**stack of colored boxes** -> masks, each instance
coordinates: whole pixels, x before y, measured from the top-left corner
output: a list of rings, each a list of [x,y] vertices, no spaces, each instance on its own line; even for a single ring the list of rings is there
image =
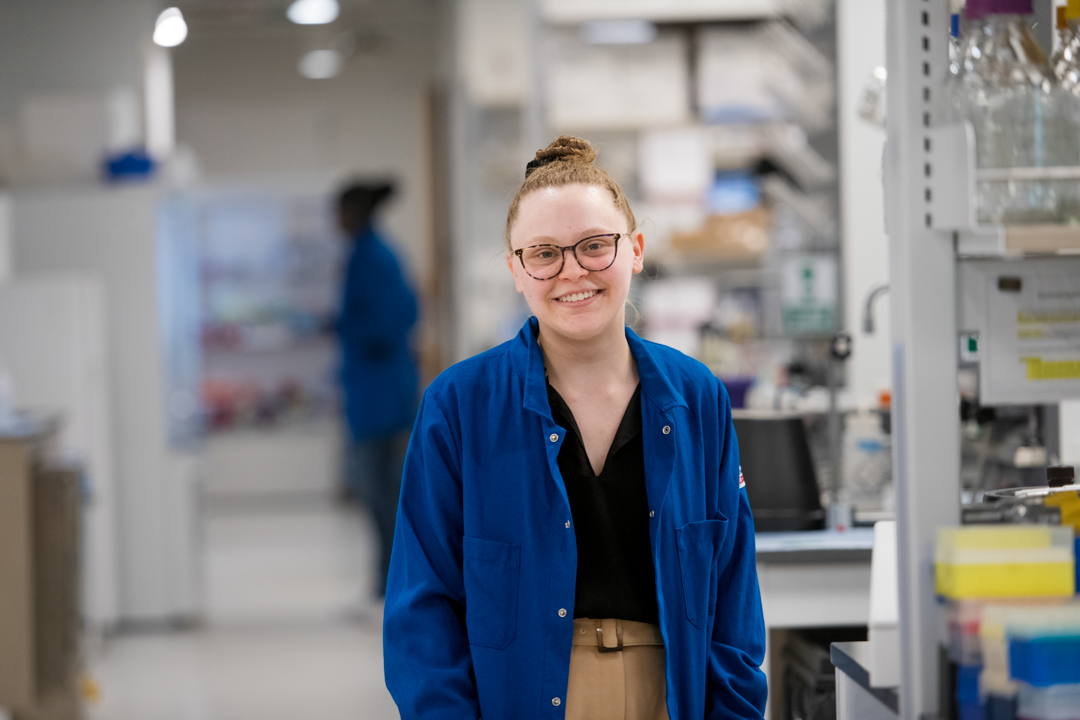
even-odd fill
[[[958,664],[956,697],[960,720],[996,720],[1004,710],[1007,717],[1021,686],[1015,682],[1008,667],[1008,651],[1003,646],[1007,637],[1006,624],[997,620],[998,612],[1038,610],[1029,606],[1041,603],[1068,601],[1076,592],[1074,541],[1072,527],[996,525],[940,529],[936,552],[937,593],[947,601],[951,660]]]
[[[980,693],[987,701],[987,720],[1022,718],[1026,720],[1080,720],[1080,603],[1070,599],[1066,604],[1021,607],[987,606],[983,615],[980,630],[984,668],[980,678]]]

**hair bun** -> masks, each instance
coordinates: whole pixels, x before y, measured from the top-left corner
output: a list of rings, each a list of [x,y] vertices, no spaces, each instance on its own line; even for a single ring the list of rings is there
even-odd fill
[[[563,135],[554,140],[548,147],[537,151],[535,156],[536,160],[551,162],[557,160],[590,164],[594,161],[597,154],[592,145],[586,140],[570,136]]]

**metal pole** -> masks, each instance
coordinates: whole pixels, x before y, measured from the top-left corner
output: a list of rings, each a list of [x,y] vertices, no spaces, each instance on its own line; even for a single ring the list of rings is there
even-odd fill
[[[887,231],[890,239],[890,278],[893,354],[893,471],[897,496],[901,653],[900,717],[913,720],[938,712],[938,649],[940,616],[934,597],[932,562],[937,527],[958,524],[960,443],[958,417],[955,253],[950,233],[933,230],[929,183],[934,171],[934,151],[927,133],[932,126],[943,123],[943,82],[947,69],[948,0],[886,0],[888,139],[885,162]]]

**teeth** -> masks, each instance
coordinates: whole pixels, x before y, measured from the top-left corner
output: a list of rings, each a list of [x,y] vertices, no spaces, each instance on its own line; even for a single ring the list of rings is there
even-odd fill
[[[561,302],[577,302],[591,297],[596,294],[597,291],[593,291],[581,292],[568,295],[557,298]]]

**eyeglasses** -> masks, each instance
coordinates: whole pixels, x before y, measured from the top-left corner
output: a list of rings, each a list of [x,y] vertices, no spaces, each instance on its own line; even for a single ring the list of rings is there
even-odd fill
[[[551,279],[560,274],[564,266],[566,250],[572,250],[576,261],[584,269],[590,272],[604,271],[614,263],[617,253],[618,241],[625,234],[615,233],[587,237],[570,246],[562,246],[550,244],[535,245],[514,251],[528,275],[539,280]]]

